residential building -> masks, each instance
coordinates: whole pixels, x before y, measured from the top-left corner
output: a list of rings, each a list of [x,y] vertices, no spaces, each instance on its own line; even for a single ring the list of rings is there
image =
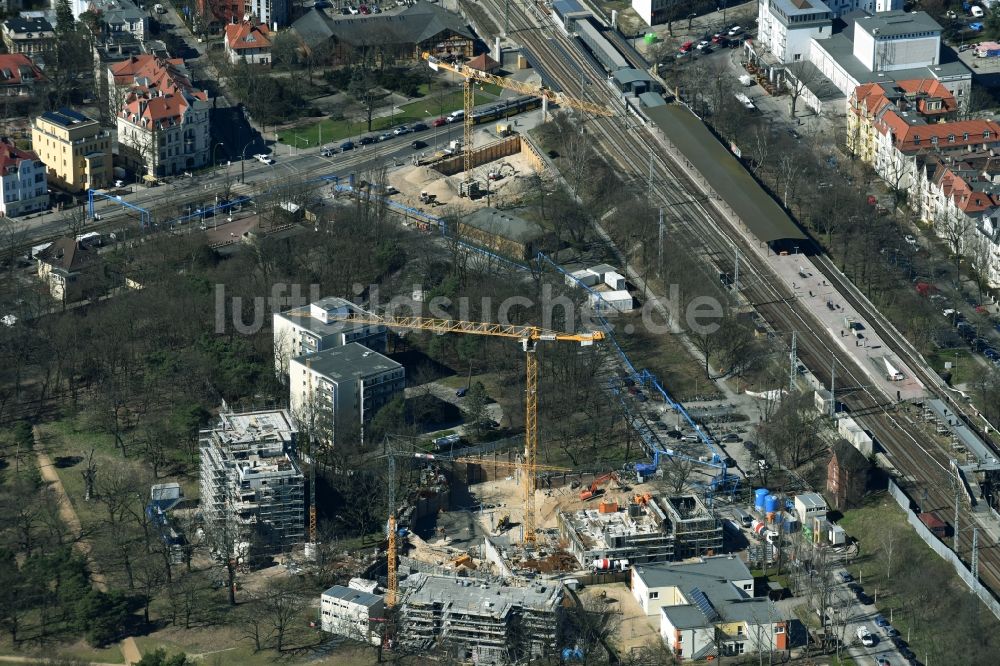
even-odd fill
[[[79,20],[84,13],[91,11],[100,15],[103,30],[109,35],[130,35],[140,42],[147,39],[149,30],[148,17],[132,0],[70,0],[74,15]]]
[[[775,57],[779,63],[789,63],[808,59],[811,41],[815,38],[824,39],[832,34],[833,11],[821,0],[758,0],[758,28],[757,43]]]
[[[10,140],[0,140],[0,214],[13,217],[42,210],[49,208],[49,198],[45,166],[34,151],[19,149]]]
[[[612,511],[593,509],[559,513],[558,520],[560,535],[569,543],[568,549],[584,567],[592,567],[598,559],[625,560],[630,564],[669,561],[715,553],[722,549],[723,541],[722,524],[696,495],[683,495],[668,497],[654,495],[637,502],[630,503],[620,512],[616,506]]]
[[[816,39],[812,41],[808,59],[848,98],[858,86],[868,83],[891,85],[892,81],[919,80],[932,80],[940,83],[955,96],[959,108],[966,108],[972,81],[972,73],[950,49],[941,50],[941,27],[925,12],[890,11],[870,16],[852,14],[845,29],[825,39]]]
[[[811,492],[797,494],[794,499],[794,508],[801,525],[812,525],[815,518],[824,519],[827,513],[827,504],[821,494]]]
[[[383,597],[372,593],[339,585],[335,585],[322,593],[320,606],[321,614],[321,627],[324,631],[359,641],[370,643],[377,646],[382,642],[381,629],[384,618],[384,604]]]
[[[687,12],[680,12],[677,10],[678,4],[673,0],[632,0],[631,7],[647,25],[651,26],[666,22],[668,18],[676,19],[684,17]]]
[[[547,231],[539,224],[491,207],[484,207],[462,217],[458,225],[458,233],[462,239],[485,247],[495,252],[520,260],[533,259],[539,251],[559,249],[554,235]]]
[[[64,237],[56,240],[35,255],[37,263],[37,276],[47,284],[52,297],[65,303],[74,302],[80,299],[88,280],[100,268],[98,253],[83,242],[70,237]]]
[[[769,598],[753,598],[753,578],[745,564],[735,556],[718,556],[681,564],[650,564],[632,567],[631,585],[634,596],[647,615],[659,615],[660,636],[677,657],[684,661],[707,659],[788,649],[788,625]]]
[[[847,142],[849,148],[861,159],[871,164],[880,177],[893,189],[905,191],[917,184],[919,178],[918,157],[931,154],[956,154],[979,150],[989,151],[1000,147],[1000,124],[990,120],[972,120],[940,122],[954,111],[957,99],[948,95],[943,85],[922,81],[899,81],[894,88],[877,84],[867,84],[856,88],[850,102]]]
[[[63,108],[56,111],[49,111],[35,117],[32,122],[32,146],[47,169],[49,182],[72,192],[106,187],[114,182],[113,162],[112,158],[113,138],[109,131],[102,129],[99,122],[71,109]]]
[[[369,314],[364,310],[344,299],[336,297],[326,297],[307,306],[273,314],[273,334],[276,372],[281,376],[289,375],[289,360],[351,343],[358,343],[374,351],[385,352],[388,330],[383,326],[341,321],[333,318],[351,313]]]
[[[197,6],[200,15],[210,17],[210,22],[220,25],[234,24],[251,19],[272,27],[287,27],[290,19],[290,3],[286,0],[197,0]]]
[[[36,66],[28,56],[22,53],[11,53],[7,54],[0,54],[0,96],[8,97],[15,96],[32,96],[35,92],[35,86],[42,83],[46,80],[40,68]]]
[[[767,75],[772,84],[781,85],[788,78],[799,82],[805,90],[804,102],[818,113],[841,112],[840,97],[848,98],[858,86],[868,83],[891,84],[893,80],[931,80],[943,84],[957,98],[959,108],[966,108],[973,74],[950,49],[941,50],[941,27],[925,12],[902,12],[899,0],[758,0],[758,37],[744,42],[746,58]],[[789,66],[799,61],[804,65]],[[815,70],[803,63],[810,62]]]
[[[239,23],[232,23],[225,26],[225,51],[229,60],[234,64],[242,61],[251,64],[269,64],[271,60],[271,34],[266,24],[257,24],[252,21],[246,20]]]
[[[400,612],[400,641],[412,650],[429,649],[433,646],[443,646],[450,656],[459,661],[486,666],[514,663],[529,663],[537,659],[557,657],[560,645],[563,585],[556,580],[545,580],[523,586],[515,586],[482,580],[417,573],[410,576]]]
[[[211,161],[211,143],[207,92],[194,89],[181,59],[168,60],[157,56],[143,54],[109,66],[108,75],[117,121],[119,153],[123,163],[138,173],[159,176],[175,175],[208,165]]]
[[[859,506],[869,487],[871,475],[871,462],[846,440],[838,439],[832,447],[830,460],[827,467],[826,495],[830,498],[832,508],[841,511]]]
[[[435,4],[418,2],[399,13],[356,17],[332,16],[323,9],[313,8],[294,22],[290,27],[298,36],[304,49],[308,51],[323,49],[332,64],[347,64],[362,58],[376,62],[417,61],[423,51],[441,58],[466,60],[474,56],[475,37],[462,17]]]
[[[207,532],[232,541],[225,549],[233,548],[244,558],[252,551],[274,552],[288,549],[305,540],[304,479],[297,461],[295,448],[297,429],[287,409],[236,413],[222,412],[216,426],[201,431],[199,436],[201,508]]]
[[[55,42],[55,36],[53,28],[45,18],[32,18],[12,17],[2,23],[2,37],[8,53],[41,54],[48,53],[53,49]]]
[[[329,444],[345,444],[357,434],[364,444],[364,426],[381,407],[403,392],[405,384],[405,372],[402,365],[355,342],[290,359],[289,366],[290,405],[293,415],[303,427],[308,426]]]

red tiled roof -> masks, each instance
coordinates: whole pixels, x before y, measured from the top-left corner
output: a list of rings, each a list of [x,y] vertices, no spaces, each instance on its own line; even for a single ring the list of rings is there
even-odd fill
[[[34,81],[46,80],[40,69],[24,54],[0,54],[0,86],[19,86],[27,79]]]
[[[975,190],[970,183],[956,172],[963,167],[970,167],[970,165],[961,163],[948,168],[942,164],[935,172],[932,179],[944,196],[952,200],[957,208],[968,214],[975,214],[1000,205],[1000,197],[989,193]],[[976,179],[970,179],[972,183]]]
[[[490,72],[496,69],[500,66],[499,63],[486,53],[483,53],[468,62],[467,66],[477,71]]]
[[[236,51],[247,49],[269,49],[271,45],[270,32],[266,24],[255,25],[249,22],[245,21],[237,24],[227,24],[226,29],[226,40],[229,48]]]
[[[191,90],[193,87],[189,79],[180,69],[184,64],[183,59],[165,59],[151,54],[142,54],[114,64],[110,68],[116,85],[129,85],[141,80],[145,82],[143,87],[156,88],[166,93],[174,93],[184,90]]]
[[[11,166],[15,167],[25,160],[36,161],[39,159],[36,153],[32,151],[17,148],[11,143],[4,141],[0,141],[0,173],[4,173]]]

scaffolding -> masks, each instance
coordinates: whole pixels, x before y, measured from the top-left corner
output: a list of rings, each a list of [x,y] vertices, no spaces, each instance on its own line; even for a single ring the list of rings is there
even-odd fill
[[[465,578],[415,574],[416,582],[411,585],[402,607],[400,639],[411,649],[426,649],[436,644],[444,645],[456,659],[487,665],[510,663],[519,659],[537,659],[556,654],[559,636],[559,616],[563,594],[561,582],[549,581],[524,587],[512,587],[501,583]]]
[[[296,431],[287,410],[270,410],[236,414],[222,413],[217,427],[201,431],[199,438],[202,512],[208,529],[225,523],[238,525],[239,535],[232,535],[240,542],[251,542],[270,551],[284,550],[304,540],[304,479],[295,457],[294,444]]]
[[[721,523],[695,494],[665,498],[649,494],[637,497],[622,511],[604,512],[594,509],[560,513],[558,518],[561,536],[569,542],[571,552],[583,566],[590,567],[598,559],[626,560],[631,564],[662,562],[721,552],[723,538]]]

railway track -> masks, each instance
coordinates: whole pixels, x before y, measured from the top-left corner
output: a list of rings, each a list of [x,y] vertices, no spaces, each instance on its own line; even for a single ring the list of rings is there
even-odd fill
[[[874,435],[907,480],[899,482],[922,510],[940,510],[944,517],[953,518],[955,495],[951,485],[950,457],[934,443],[926,444],[926,434],[906,414],[898,412],[891,399],[871,388],[866,374],[851,357],[845,360],[825,330],[787,288],[773,279],[769,269],[756,254],[757,248],[743,237],[738,229],[726,227],[725,218],[704,201],[692,200],[690,194],[700,189],[654,140],[650,133],[622,128],[618,119],[587,118],[587,128],[623,170],[643,180],[648,174],[654,184],[653,196],[665,205],[664,212],[672,234],[683,234],[712,255],[720,270],[732,271],[732,263],[726,265],[726,257],[733,257],[733,246],[740,249],[740,285],[742,293],[775,330],[797,333],[797,355],[823,384],[830,386],[832,359],[836,359],[838,397]],[[518,5],[512,8],[510,19],[519,39],[541,59],[547,72],[564,87],[593,102],[618,109],[614,93],[603,85],[579,86],[580,71],[589,72],[600,82],[606,75],[565,36],[535,12],[528,16]],[[824,256],[813,263],[871,323],[885,342],[897,341],[893,349],[931,390],[937,387],[939,382],[926,371],[918,354],[877,322],[872,307]],[[980,539],[979,575],[982,581],[994,591],[1000,590],[1000,554],[996,546]],[[965,526],[959,533],[957,550],[967,561],[972,539],[968,526],[975,522],[966,506],[962,507],[960,520]],[[486,0],[494,12],[503,10],[503,0]],[[955,410],[961,409],[950,396],[944,396]],[[566,52],[572,55],[573,66],[564,61]],[[651,174],[636,173],[651,164]]]

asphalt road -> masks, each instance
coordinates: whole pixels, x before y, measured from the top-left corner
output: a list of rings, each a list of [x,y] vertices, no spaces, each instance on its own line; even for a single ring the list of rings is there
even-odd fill
[[[197,173],[189,177],[171,177],[165,184],[154,187],[139,185],[125,186],[127,191],[119,196],[121,201],[148,210],[191,203],[199,205],[214,201],[216,194],[224,189],[227,180],[232,184],[242,182],[259,188],[271,183],[299,177],[309,180],[330,175],[346,176],[369,172],[383,165],[390,166],[403,164],[416,155],[441,149],[459,130],[448,125],[417,133],[408,134],[328,157],[321,157],[319,148],[299,149],[278,145],[279,152],[271,154],[275,164],[268,165],[261,163],[248,154],[247,160],[224,163],[211,170]],[[26,225],[25,243],[51,238],[67,230],[66,211],[49,211],[41,214],[19,218]],[[101,217],[102,226],[112,220],[138,222],[140,214],[123,206],[117,198],[119,194],[95,195],[94,213]],[[418,151],[413,149],[410,144],[417,138],[429,145]]]

